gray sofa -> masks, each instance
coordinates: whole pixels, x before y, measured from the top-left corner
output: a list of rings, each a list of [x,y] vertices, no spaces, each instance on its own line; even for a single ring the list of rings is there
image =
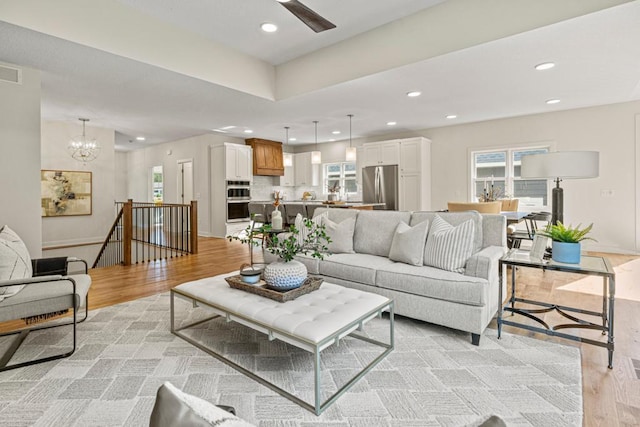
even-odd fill
[[[315,210],[314,217],[324,215],[337,224],[355,216],[355,226],[353,236],[353,253],[334,253],[321,260],[302,255],[295,258],[305,264],[310,274],[319,275],[329,282],[386,296],[394,300],[396,314],[472,333],[472,343],[478,346],[480,336],[498,310],[498,260],[506,252],[506,219],[501,215],[482,215],[474,211],[458,212],[361,211],[348,209],[323,208]],[[473,222],[474,234],[472,254],[467,260],[462,273],[444,270],[426,265],[417,266],[390,260],[389,256],[394,235],[400,221],[412,226],[428,220],[430,229],[436,214],[454,227],[469,220]],[[265,253],[267,263],[275,259],[272,255]]]

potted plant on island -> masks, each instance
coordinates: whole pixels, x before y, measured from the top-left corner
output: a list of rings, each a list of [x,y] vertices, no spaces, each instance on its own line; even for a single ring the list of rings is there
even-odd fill
[[[586,235],[591,231],[593,224],[591,224],[585,228],[581,228],[581,224],[574,228],[571,225],[567,226],[558,221],[556,225],[548,224],[546,228],[537,233],[552,239],[552,259],[557,262],[577,264],[580,263],[581,246],[580,242],[586,240],[596,240]]]
[[[296,288],[302,285],[307,277],[307,270],[304,264],[294,259],[297,254],[310,254],[313,258],[323,259],[328,250],[328,245],[331,241],[325,230],[325,226],[305,218],[303,221],[304,233],[300,233],[295,225],[291,225],[288,233],[272,234],[265,242],[265,249],[270,253],[277,256],[279,260],[267,265],[263,272],[263,277],[268,286],[277,290],[287,290]],[[249,226],[242,235],[226,236],[230,241],[237,240],[243,243],[256,246],[260,243],[254,239],[252,230]],[[272,229],[270,225],[265,225],[260,228],[260,232],[269,234]]]

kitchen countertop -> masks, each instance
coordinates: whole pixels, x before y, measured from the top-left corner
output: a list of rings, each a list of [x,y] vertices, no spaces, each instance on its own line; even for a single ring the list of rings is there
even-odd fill
[[[343,203],[335,204],[336,203],[328,204],[324,204],[322,200],[312,200],[304,201],[300,200],[292,201],[285,200],[280,202],[283,204],[306,204],[321,205],[325,207],[336,208],[372,208],[386,205],[383,203],[364,203],[361,201],[344,201]],[[273,200],[269,201],[255,201],[253,200],[249,203],[260,203],[269,204],[273,203]]]

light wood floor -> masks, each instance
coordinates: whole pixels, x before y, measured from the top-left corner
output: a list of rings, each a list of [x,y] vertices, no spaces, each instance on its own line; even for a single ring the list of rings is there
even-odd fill
[[[536,334],[536,338],[552,340],[580,347],[582,355],[584,414],[584,426],[640,426],[640,323],[640,303],[620,299],[616,301],[614,370],[607,369],[607,353],[606,349]],[[125,268],[119,266],[90,270],[93,282],[89,298],[91,309],[120,303],[166,291],[181,283],[236,270],[243,263],[248,261],[248,247],[237,242],[230,243],[223,239],[201,238],[199,242],[199,253],[165,261],[157,261]],[[517,294],[521,297],[580,307],[597,311],[601,308],[601,300],[598,296],[560,290],[556,289],[583,276],[520,268],[517,272]],[[609,257],[614,267],[638,257],[620,255],[602,254]],[[525,331],[505,327],[505,331],[525,335],[534,335]],[[601,335],[596,331],[584,331],[592,338],[596,339]],[[257,248],[253,255],[258,259],[262,256]],[[557,318],[550,313],[546,319]],[[633,359],[638,360],[634,370]],[[495,328],[495,320],[490,327]]]

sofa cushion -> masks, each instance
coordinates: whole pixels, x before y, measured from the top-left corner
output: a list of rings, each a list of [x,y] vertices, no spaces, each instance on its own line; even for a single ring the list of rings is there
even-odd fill
[[[425,247],[424,264],[430,266],[459,273],[463,272],[467,259],[473,254],[474,223],[470,220],[466,221],[461,224],[454,227],[436,214],[431,226]]]
[[[6,225],[0,228],[0,280],[22,279],[32,277],[32,265],[30,256],[25,244],[17,234]],[[7,287],[0,287],[0,301],[19,292],[25,285],[16,285]]]
[[[391,260],[413,265],[422,265],[424,257],[424,249],[426,241],[428,229],[428,221],[424,221],[412,227],[403,222],[399,223],[396,229],[391,246],[389,256]]]
[[[387,289],[394,290],[416,295],[470,305],[481,306],[486,305],[488,281],[481,278],[465,276],[461,274],[427,266],[416,266],[399,263],[389,265],[379,266],[376,278],[376,286]]]
[[[394,234],[398,224],[401,222],[409,223],[411,216],[411,212],[395,211],[378,211],[361,211],[357,217],[354,238],[354,251],[360,254],[369,254],[388,258]]]
[[[326,276],[374,286],[376,278],[376,270],[382,266],[395,264],[386,257],[382,257],[373,255],[353,253],[355,254],[334,254],[324,259],[319,265],[320,274]]]
[[[361,211],[356,209],[330,208],[320,207],[315,209],[313,215],[314,219],[317,216],[322,216],[326,217],[335,222],[339,223],[347,219],[352,218],[356,218]]]
[[[413,226],[425,220],[432,222],[436,215],[439,216],[451,225],[456,226],[468,220],[472,220],[474,224],[473,254],[488,245],[483,242],[484,218],[487,216],[496,216],[504,218],[502,215],[482,215],[474,211],[468,211],[466,212],[413,212],[411,216],[411,221],[409,225]],[[504,234],[506,234],[506,226],[502,228],[505,230]]]
[[[335,254],[340,253],[354,253],[353,244],[353,238],[356,222],[355,218],[350,218],[338,223],[333,221],[328,218],[323,218],[322,223],[325,227],[325,232],[332,242],[328,244],[328,251]]]

